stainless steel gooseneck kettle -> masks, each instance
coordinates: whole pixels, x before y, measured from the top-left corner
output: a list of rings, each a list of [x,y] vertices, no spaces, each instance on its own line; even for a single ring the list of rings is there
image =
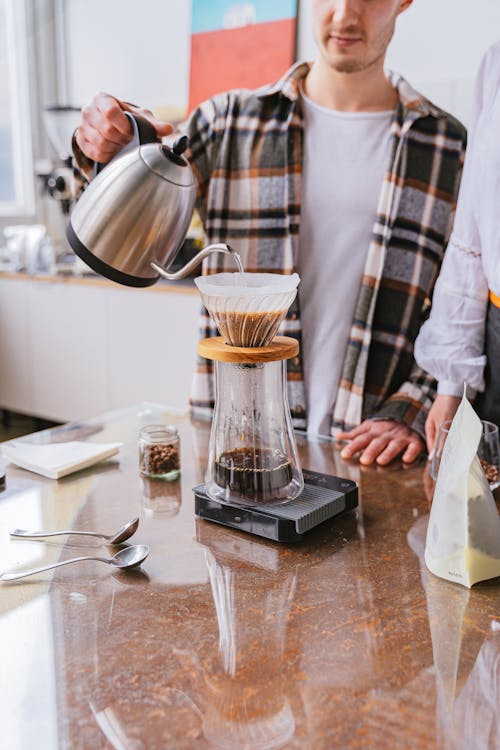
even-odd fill
[[[155,283],[161,276],[173,281],[185,277],[210,253],[218,252],[235,255],[231,247],[223,243],[206,246],[181,269],[175,273],[168,272],[167,268],[177,254],[186,236],[194,209],[196,188],[191,168],[183,153],[189,144],[186,136],[179,138],[171,148],[159,142],[153,126],[145,119],[125,112],[133,124],[134,139],[100,171],[98,164],[95,176],[74,207],[67,229],[67,238],[74,252],[96,272],[116,282],[132,287],[146,287]]]

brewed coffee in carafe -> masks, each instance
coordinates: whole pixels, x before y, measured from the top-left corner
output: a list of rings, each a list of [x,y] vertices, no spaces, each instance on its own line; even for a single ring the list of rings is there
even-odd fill
[[[229,450],[219,456],[215,465],[215,477],[217,484],[229,487],[231,491],[243,496],[251,496],[257,499],[265,499],[273,496],[274,491],[279,490],[288,485],[292,478],[291,462],[289,457],[279,451],[273,451],[269,449],[242,447]]]

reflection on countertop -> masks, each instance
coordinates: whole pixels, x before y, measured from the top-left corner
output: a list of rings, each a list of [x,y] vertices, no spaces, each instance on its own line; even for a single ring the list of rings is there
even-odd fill
[[[433,674],[428,674],[429,686],[436,694],[436,728],[438,747],[444,750],[481,750],[500,748],[500,610],[498,606],[498,580],[484,583],[483,587],[474,587],[472,591],[434,576],[425,566],[424,555],[428,516],[421,516],[408,532],[408,544],[418,557],[422,584],[425,592],[434,663]],[[480,640],[474,611],[481,599],[490,609],[490,619],[483,622],[486,627]]]

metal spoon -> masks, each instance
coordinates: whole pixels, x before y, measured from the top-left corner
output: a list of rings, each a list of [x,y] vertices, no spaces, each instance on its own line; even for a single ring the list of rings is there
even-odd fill
[[[16,529],[10,532],[10,536],[18,538],[41,538],[62,535],[85,535],[99,537],[106,540],[110,544],[118,544],[128,539],[134,534],[138,527],[140,518],[136,517],[119,529],[115,534],[107,535],[101,533],[89,531],[82,531],[66,530],[54,532],[37,532],[20,529]]]
[[[41,572],[80,561],[94,560],[104,562],[122,570],[137,567],[145,560],[149,553],[149,547],[145,545],[133,545],[120,550],[112,558],[105,558],[94,556],[85,556],[62,561],[49,565],[22,572],[8,572],[0,574],[0,580],[5,581],[15,580]]]

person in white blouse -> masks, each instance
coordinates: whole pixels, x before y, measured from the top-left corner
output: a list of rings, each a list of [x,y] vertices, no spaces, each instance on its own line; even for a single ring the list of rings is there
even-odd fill
[[[481,63],[475,86],[475,115],[469,141],[453,230],[434,292],[431,316],[421,329],[415,345],[415,357],[418,363],[438,380],[438,394],[426,421],[427,450],[432,453],[440,423],[454,416],[466,382],[469,396],[477,395],[475,407],[482,418],[500,424],[500,41],[488,50]]]

